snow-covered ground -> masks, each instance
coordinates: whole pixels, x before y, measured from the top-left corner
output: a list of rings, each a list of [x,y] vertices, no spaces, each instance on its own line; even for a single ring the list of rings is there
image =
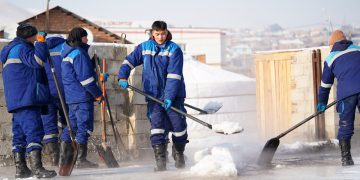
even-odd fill
[[[174,162],[171,157],[167,166],[168,170],[164,172],[153,172],[154,160],[149,160],[121,163],[120,168],[110,169],[103,166],[97,169],[74,169],[73,174],[69,177],[56,177],[56,179],[125,179],[129,180],[138,179],[145,179],[149,180],[162,179],[275,179],[358,179],[360,173],[358,165],[350,167],[342,167],[340,163],[340,156],[336,140],[316,142],[295,142],[291,144],[280,144],[273,160],[273,166],[264,170],[255,164],[264,144],[256,142],[256,131],[246,130],[242,133],[230,135],[224,135],[215,133],[210,130],[204,131],[194,132],[190,134],[190,142],[187,146],[186,150],[187,162],[187,166],[184,170],[179,170],[174,167]],[[0,167],[0,179],[11,179],[14,174],[15,168],[13,167]],[[355,149],[353,152],[355,164],[360,164],[359,150]],[[169,151],[171,150],[171,146],[169,146]]]

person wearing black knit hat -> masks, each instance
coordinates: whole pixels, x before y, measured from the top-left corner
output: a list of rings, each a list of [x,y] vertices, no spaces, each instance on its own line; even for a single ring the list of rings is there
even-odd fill
[[[50,178],[57,175],[55,171],[45,169],[42,164],[42,156],[41,152],[42,148],[42,141],[44,134],[41,117],[43,107],[46,107],[50,98],[50,94],[46,74],[43,68],[49,54],[47,45],[45,41],[45,33],[37,31],[35,27],[28,24],[22,24],[17,27],[16,38],[1,50],[0,60],[3,62],[3,78],[6,103],[8,112],[13,114],[12,125],[12,130],[13,136],[12,141],[16,170],[15,178],[27,178],[33,176],[40,178]],[[25,153],[28,153],[30,169],[27,166]],[[36,40],[38,43],[33,44]]]
[[[101,90],[96,83],[96,74],[88,53],[89,46],[88,44],[87,33],[83,28],[77,27],[71,30],[62,51],[61,55],[63,59],[61,67],[62,71],[62,81],[64,86],[65,98],[69,108],[69,118],[76,135],[75,139],[79,146],[79,150],[76,165],[77,168],[91,168],[98,167],[98,165],[87,160],[87,141],[94,129],[94,107],[93,102],[94,100],[101,101],[103,99]],[[72,146],[68,126],[63,131],[61,138],[60,157],[60,165],[63,165],[63,163],[71,161],[73,153],[69,153],[69,149],[71,152]],[[104,75],[104,80],[105,82],[108,76]]]

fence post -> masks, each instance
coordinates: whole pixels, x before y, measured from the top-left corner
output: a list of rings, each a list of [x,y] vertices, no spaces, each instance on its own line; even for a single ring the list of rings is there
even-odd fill
[[[322,65],[321,58],[321,52],[318,48],[317,50],[313,50],[312,55],[312,59],[313,79],[313,84],[314,104],[314,108],[316,111],[317,107],[318,101],[318,96],[319,90],[321,83],[322,68],[321,63]],[[320,114],[319,116],[315,117],[315,131],[316,139],[321,140],[325,140],[326,136],[325,129],[325,118],[324,114]]]

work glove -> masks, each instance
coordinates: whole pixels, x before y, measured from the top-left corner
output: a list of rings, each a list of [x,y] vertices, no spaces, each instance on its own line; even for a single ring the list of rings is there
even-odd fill
[[[105,99],[102,95],[94,99],[96,100],[98,104],[99,104],[103,103],[101,102]]]
[[[124,89],[128,88],[129,84],[128,86],[128,81],[125,79],[121,79],[118,81],[118,85],[123,89]]]
[[[169,99],[166,99],[163,101],[164,103],[162,106],[167,112],[168,108],[169,110],[172,104],[172,101]]]
[[[326,108],[326,104],[320,103],[318,103],[317,106],[317,111],[319,111],[324,112]]]
[[[46,40],[47,33],[45,32],[38,32],[37,37],[36,37],[38,42],[45,42]]]
[[[100,73],[100,77],[99,75],[100,81],[105,82],[106,82],[109,76],[110,75],[106,72],[102,73]]]

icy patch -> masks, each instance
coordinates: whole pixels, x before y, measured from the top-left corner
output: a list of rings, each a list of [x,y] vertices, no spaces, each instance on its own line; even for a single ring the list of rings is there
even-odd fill
[[[190,172],[190,174],[200,176],[237,176],[237,171],[235,163],[228,148],[222,147],[215,147],[211,148],[207,148],[196,152],[194,156],[194,159],[196,163],[195,165],[191,167]]]
[[[318,151],[323,149],[327,149],[335,147],[337,147],[339,143],[337,139],[331,139],[326,141],[310,142],[300,142],[298,141],[292,144],[285,144],[281,146],[280,151],[280,152],[287,153],[306,152],[311,152]]]
[[[223,105],[222,103],[218,102],[210,101],[212,102],[207,103],[204,108],[204,112],[205,111],[209,114],[216,113]]]
[[[216,132],[218,132],[226,134],[230,134],[242,132],[244,130],[243,126],[242,128],[238,122],[229,122],[225,121],[223,122],[222,122],[218,124],[214,124],[212,125],[212,129]]]

